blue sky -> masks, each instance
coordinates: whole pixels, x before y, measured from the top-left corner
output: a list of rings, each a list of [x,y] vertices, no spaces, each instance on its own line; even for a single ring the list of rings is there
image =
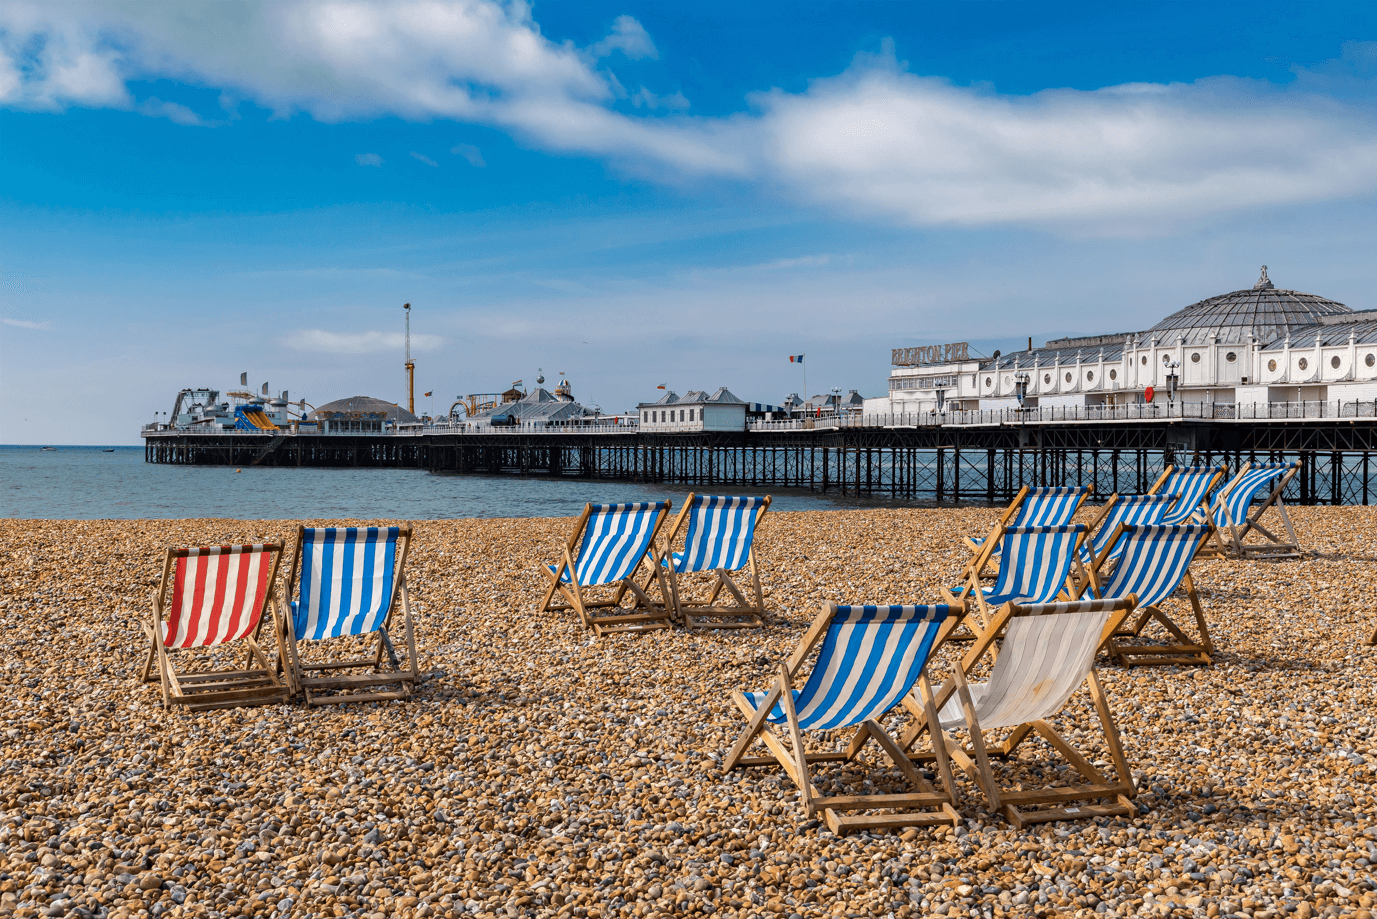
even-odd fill
[[[240,372],[316,404],[357,393],[404,400],[400,304],[411,301],[418,388],[442,411],[454,396],[567,373],[581,402],[624,411],[665,383],[679,391],[725,385],[746,399],[775,402],[803,385],[787,354],[805,352],[809,388],[883,392],[890,347],[967,339],[984,352],[1058,334],[1138,330],[1194,300],[1250,285],[1264,262],[1279,286],[1320,293],[1359,309],[1374,308],[1372,250],[1377,234],[1377,13],[1360,4],[772,4],[393,2],[317,0],[295,3],[7,3],[0,11],[0,443],[129,443],[182,386],[235,387]]]

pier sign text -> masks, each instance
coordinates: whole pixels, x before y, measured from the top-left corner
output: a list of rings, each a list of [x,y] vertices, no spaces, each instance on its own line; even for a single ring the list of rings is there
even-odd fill
[[[894,366],[915,366],[962,361],[968,360],[968,342],[958,342],[945,344],[892,349],[892,362]]]

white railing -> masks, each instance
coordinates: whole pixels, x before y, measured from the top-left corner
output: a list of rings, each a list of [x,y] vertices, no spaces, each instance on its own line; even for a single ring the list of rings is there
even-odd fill
[[[1196,420],[1237,421],[1280,421],[1337,418],[1377,418],[1377,400],[1351,401],[1324,401],[1247,403],[1165,402],[1111,406],[1066,406],[895,414],[857,414],[774,420],[747,420],[748,431],[823,430],[827,429],[1023,425],[1086,422],[1118,422]],[[632,434],[642,432],[638,423],[552,424],[529,422],[508,426],[477,425],[463,422],[452,425],[409,426],[404,430],[389,429],[377,436],[574,434]],[[271,431],[220,430],[216,424],[177,428],[159,422],[142,426],[141,435],[200,436],[239,435],[257,437],[294,434],[290,429]],[[702,431],[702,423],[657,424],[648,433],[677,433]],[[303,434],[334,436],[368,436],[368,432],[304,430]]]

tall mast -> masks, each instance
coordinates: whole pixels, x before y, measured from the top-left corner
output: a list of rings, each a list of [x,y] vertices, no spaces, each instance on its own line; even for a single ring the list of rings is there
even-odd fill
[[[415,411],[414,396],[414,363],[411,358],[410,353],[409,330],[409,321],[411,305],[405,302],[404,307],[406,320],[405,329],[405,367],[407,375],[408,411],[414,415]]]

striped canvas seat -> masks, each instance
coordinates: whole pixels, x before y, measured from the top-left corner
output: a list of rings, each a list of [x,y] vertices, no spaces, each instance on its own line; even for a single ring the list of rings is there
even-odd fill
[[[1013,518],[1006,524],[1011,528],[1063,526],[1070,523],[1081,502],[1089,493],[1089,487],[1037,487],[1028,489]],[[1002,543],[994,548],[990,558],[997,562],[1004,548]],[[978,547],[984,544],[985,538],[981,537],[970,540]]]
[[[991,608],[1008,602],[1025,603],[1050,603],[1065,586],[1075,560],[1077,542],[1087,531],[1086,525],[1076,524],[1047,527],[1023,527],[1006,529],[1003,541],[1005,551],[1001,557],[999,572],[995,585],[983,592],[984,603]]]
[[[667,502],[639,502],[631,503],[591,505],[581,544],[575,560],[575,573],[581,586],[593,586],[617,583],[632,575],[646,553],[661,517],[667,508]],[[566,584],[572,580],[567,567],[561,573],[561,580]],[[553,574],[558,566],[547,566]]]
[[[240,639],[256,631],[269,593],[274,552],[262,544],[189,548],[186,555],[176,560],[169,615],[162,627],[165,647],[182,649],[213,646]]]
[[[1117,633],[1109,651],[1125,665],[1160,664],[1209,664],[1213,648],[1203,610],[1188,569],[1213,528],[1207,523],[1176,525],[1137,525],[1124,527],[1122,541],[1122,555],[1111,576],[1102,583],[1097,593],[1107,599],[1136,596],[1138,613],[1134,623]],[[1198,639],[1190,639],[1179,624],[1159,608],[1183,585],[1194,615]],[[1130,641],[1141,637],[1150,622],[1159,623],[1171,638],[1171,644],[1142,644]]]
[[[366,634],[380,629],[387,620],[394,598],[394,576],[400,527],[305,528],[302,535],[299,560],[300,570],[299,598],[290,605],[296,639],[321,639],[338,636]]]
[[[656,539],[670,507],[669,501],[602,504],[587,504],[574,529],[562,546],[562,559],[555,564],[542,564],[539,569],[549,583],[540,612],[574,611],[599,637],[609,632],[638,632],[671,627],[672,603]],[[651,582],[659,583],[661,598],[658,602],[647,594]],[[644,561],[648,566],[644,585],[638,582],[638,571]],[[630,609],[621,605],[629,595],[634,604]]]
[[[288,655],[293,688],[303,694],[307,705],[317,705],[409,699],[420,674],[405,568],[413,536],[409,526],[326,528],[297,527],[296,553],[288,577],[288,599],[296,593],[285,614],[284,645]],[[372,636],[364,642],[333,641],[348,636]],[[357,657],[360,646],[373,645],[373,652]],[[394,646],[391,633],[401,638]]]
[[[757,519],[769,501],[761,497],[727,496],[695,496],[688,508],[688,523],[684,550],[673,552],[663,563],[672,565],[678,573],[720,570],[735,571],[746,566],[752,547]]]
[[[149,648],[141,674],[142,682],[161,681],[163,706],[182,705],[195,710],[286,701],[289,691],[256,641],[267,616],[271,621],[271,631],[276,639],[280,622],[273,588],[283,548],[278,544],[258,543],[166,550],[161,582],[152,597],[151,617],[142,622]],[[247,650],[247,661],[242,657],[233,669],[217,669],[216,656],[191,653],[200,650],[225,648],[234,643]],[[190,660],[187,670],[174,665],[174,650],[178,661]]]
[[[1223,468],[1204,465],[1174,468],[1164,481],[1154,490],[1153,494],[1174,494],[1179,496],[1175,504],[1157,523],[1176,524],[1187,522],[1199,522],[1203,520],[1202,505],[1212,484],[1221,476]]]
[[[926,663],[935,638],[949,611],[946,605],[923,606],[838,606],[829,624],[816,663],[803,689],[792,691],[800,729],[825,730],[854,726],[881,716],[900,703],[912,688]],[[787,719],[782,706],[777,703],[766,719],[773,724],[784,724]],[[766,699],[767,691],[744,693],[754,710]]]
[[[1135,814],[1135,786],[1094,663],[1099,648],[1134,609],[1134,597],[1004,606],[970,652],[954,665],[951,678],[936,695],[940,731],[933,732],[934,747],[942,748],[979,783],[993,809],[1002,812],[1015,828],[1038,822]],[[1080,727],[1068,736],[1060,733],[1051,721],[1082,686],[1088,687],[1116,776],[1112,782],[1102,771],[1102,753],[1088,749]],[[1018,787],[1002,788],[992,758],[1010,762],[1021,744],[1036,733],[1069,765],[1045,772],[1050,780],[1040,788],[1028,763],[1020,763]],[[987,681],[968,684],[966,676],[983,667],[986,654],[995,654]],[[951,732],[959,728],[969,732],[969,742],[958,741]],[[985,738],[985,731],[1001,731],[998,743]],[[996,655],[994,645],[1002,633],[1003,639]],[[1066,780],[1079,773],[1079,784]]]
[[[1159,523],[1178,497],[1170,492],[1161,494],[1119,496],[1110,511],[1100,523],[1094,535],[1082,548],[1082,559],[1087,564],[1093,562],[1108,546],[1119,524],[1142,525]],[[1108,558],[1112,562],[1117,561],[1123,550],[1123,543],[1122,539],[1113,546]]]
[[[731,698],[748,723],[725,760],[725,768],[779,765],[795,783],[809,818],[821,811],[833,833],[940,824],[960,825],[952,776],[945,748],[936,748],[936,766],[944,789],[939,790],[913,763],[882,722],[887,713],[902,705],[925,728],[936,732],[937,714],[925,669],[931,656],[965,615],[965,606],[839,605],[827,602],[787,661],[780,663],[775,681],[767,691],[733,693]],[[822,796],[809,777],[809,764],[853,762],[872,738],[906,779],[909,787],[903,791]],[[843,752],[806,752],[801,732],[855,729]],[[802,690],[794,690],[794,678],[816,647],[816,661]],[[747,751],[759,739],[771,754],[766,757],[746,757]]]
[[[1213,505],[1216,523],[1221,526],[1228,524],[1241,527],[1247,519],[1250,506],[1266,489],[1270,490],[1283,475],[1299,466],[1299,462],[1291,463],[1265,463],[1251,464],[1222,489]]]

